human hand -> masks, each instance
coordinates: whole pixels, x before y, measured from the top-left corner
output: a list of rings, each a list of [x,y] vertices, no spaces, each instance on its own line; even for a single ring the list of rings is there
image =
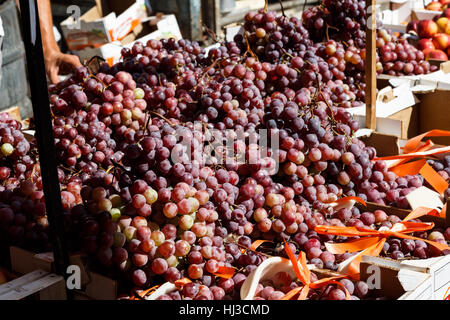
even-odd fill
[[[55,84],[59,82],[58,74],[67,74],[71,72],[81,65],[80,61],[78,57],[74,55],[65,54],[57,50],[46,53],[44,56],[46,73],[52,84]]]

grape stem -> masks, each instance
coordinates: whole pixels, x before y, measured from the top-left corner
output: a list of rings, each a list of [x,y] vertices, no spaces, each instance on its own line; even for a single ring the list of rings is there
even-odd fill
[[[176,125],[174,124],[168,119],[164,116],[157,112],[153,111],[148,111],[151,113],[157,116],[166,121],[169,125],[173,127],[174,126]]]

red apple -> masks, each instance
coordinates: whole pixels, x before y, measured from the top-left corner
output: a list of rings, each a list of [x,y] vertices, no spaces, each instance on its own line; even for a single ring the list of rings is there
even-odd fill
[[[416,21],[412,21],[408,23],[407,28],[407,33],[410,33],[408,32],[413,31],[417,33],[419,21],[415,20]]]
[[[418,27],[418,34],[420,38],[432,38],[434,34],[438,33],[439,29],[438,25],[434,21],[430,20],[423,20],[419,22]]]
[[[420,39],[417,44],[417,48],[422,51],[428,49],[434,50],[435,48],[435,47],[432,40],[428,39]]]
[[[446,53],[441,50],[434,50],[430,52],[429,52],[427,56],[427,60],[431,59],[435,60],[439,60],[446,61],[448,60],[448,55],[447,57]]]
[[[449,4],[450,4],[450,0],[439,0],[439,1],[443,6]]]
[[[437,49],[445,51],[450,45],[450,36],[444,33],[439,33],[433,36],[433,43],[436,48]]]

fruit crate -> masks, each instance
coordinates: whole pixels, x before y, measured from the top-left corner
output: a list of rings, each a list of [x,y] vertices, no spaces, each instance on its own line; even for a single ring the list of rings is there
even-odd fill
[[[73,297],[76,300],[113,300],[117,299],[117,291],[118,285],[116,281],[100,274],[89,270],[83,262],[83,256],[78,254],[74,254],[70,256],[70,264],[78,266],[80,269],[80,276],[81,290],[75,289]],[[36,254],[27,250],[17,247],[11,246],[10,249],[11,265],[11,269],[14,273],[21,274],[28,274],[37,270],[49,273],[53,270],[53,253],[51,252]]]
[[[450,255],[421,260],[393,260],[389,258],[369,256],[364,255],[360,265],[360,280],[365,282],[372,287],[376,294],[390,300],[444,300],[450,285]],[[311,269],[320,279],[343,275],[340,273],[324,269],[313,268]]]
[[[65,282],[63,277],[52,273],[41,270],[35,270],[20,277],[18,277],[0,286],[0,300],[20,300],[24,299],[51,300],[65,300],[66,298]]]
[[[402,219],[411,213],[412,210],[401,209],[396,207],[381,205],[376,203],[368,202],[366,207],[358,203],[355,205],[361,210],[367,210],[373,212],[376,210],[382,210],[389,215],[395,215]],[[444,228],[450,226],[450,199],[447,202],[447,210],[445,218],[438,217],[434,216],[424,216],[419,219],[425,222],[433,222],[436,226]]]
[[[398,261],[387,258],[368,256],[363,256],[361,264],[361,272],[360,276],[362,281],[377,281],[381,288],[377,290],[389,299],[406,300],[445,300],[449,292],[450,284],[450,255],[438,257],[422,260],[406,260]],[[378,281],[374,278],[379,275]]]

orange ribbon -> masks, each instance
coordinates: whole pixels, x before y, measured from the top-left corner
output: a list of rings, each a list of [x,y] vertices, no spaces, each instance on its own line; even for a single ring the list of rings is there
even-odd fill
[[[421,168],[419,173],[423,176],[426,181],[440,194],[442,195],[449,186],[445,179],[443,179],[428,163],[424,163],[426,164]]]
[[[430,150],[434,145],[434,144],[431,140],[427,140],[424,144],[418,147],[413,152],[409,152],[409,153],[422,152]],[[408,161],[408,159],[402,159],[398,160],[393,160],[389,161],[388,166],[389,169],[394,168]],[[376,158],[376,160],[382,160],[385,158]]]
[[[134,295],[130,297],[130,300],[141,300],[145,298],[146,296],[150,295],[156,291],[160,286],[159,284],[148,289],[138,292],[136,292],[136,290]]]
[[[359,279],[360,268],[360,264],[363,255],[378,256],[382,250],[385,242],[387,238],[392,236],[405,239],[422,240],[441,251],[448,249],[450,250],[449,246],[436,242],[411,236],[406,234],[430,230],[434,227],[434,223],[424,223],[410,222],[408,221],[432,213],[437,213],[437,210],[420,207],[411,212],[402,222],[394,224],[390,229],[380,230],[374,230],[357,227],[345,227],[320,225],[315,227],[315,231],[320,234],[329,234],[347,237],[353,237],[357,236],[362,238],[343,243],[325,243],[327,250],[334,254],[343,254],[349,252],[355,252],[360,251],[352,261],[349,266],[349,276]]]
[[[340,204],[353,200],[357,202],[362,204],[367,207],[367,205],[366,203],[362,198],[354,196],[346,196],[348,197],[344,197],[333,202],[339,204]]]
[[[345,275],[340,276],[332,277],[321,279],[315,282],[311,282],[311,273],[307,266],[306,255],[304,252],[300,252],[299,257],[297,262],[295,256],[290,249],[285,239],[284,241],[285,245],[285,250],[292,264],[295,273],[298,279],[304,285],[301,287],[295,288],[289,291],[281,300],[290,300],[298,294],[299,294],[297,300],[306,300],[308,294],[310,289],[318,289],[327,286],[331,284],[335,284],[341,287],[344,291],[346,295],[346,300],[351,300],[351,296],[347,289],[339,282],[335,280],[345,278]]]
[[[375,161],[380,160],[410,160],[415,158],[426,157],[433,155],[442,154],[450,152],[450,146],[446,146],[448,147],[444,147],[426,151],[422,151],[393,156],[389,156],[376,158],[372,159]]]
[[[245,254],[247,251],[248,250],[258,253],[256,250],[256,249],[264,243],[267,242],[273,242],[269,240],[255,240],[251,245],[249,248],[243,248],[240,250],[242,254]]]
[[[404,149],[404,153],[409,153],[413,152],[418,148],[420,143],[423,138],[428,137],[429,137],[450,136],[450,131],[435,129],[437,130],[432,130],[425,133],[412,138],[405,144]]]
[[[154,293],[160,286],[161,285],[157,285],[155,286],[150,288],[142,291],[131,297],[130,300],[140,300],[145,299],[145,297],[150,295]],[[183,279],[176,280],[174,283],[178,290],[179,289],[183,288],[185,285],[193,281],[187,278],[181,278]],[[137,294],[140,297],[136,297]]]
[[[272,242],[269,240],[257,240],[253,242],[249,249],[252,251],[256,251],[256,249],[264,243],[267,242]]]
[[[234,275],[235,269],[230,267],[221,266],[217,269],[219,270],[215,273],[213,273],[215,276],[223,278],[228,279],[232,278]]]
[[[444,179],[427,163],[425,159],[423,159],[392,167],[391,171],[395,173],[399,176],[412,175],[421,174],[426,181],[440,194],[442,195],[449,186],[445,179]]]
[[[435,145],[430,139],[421,145],[420,144],[422,139],[426,137],[450,136],[450,131],[440,130],[432,130],[411,139],[405,144],[403,155],[376,158],[373,160],[391,160],[388,165],[389,170],[400,176],[421,174],[426,181],[440,194],[442,195],[449,186],[449,184],[427,163],[425,159],[409,162],[407,161],[417,158],[424,158],[428,156],[450,152],[450,147],[446,147],[429,150]],[[446,214],[446,206],[439,214],[430,214],[445,218]]]

